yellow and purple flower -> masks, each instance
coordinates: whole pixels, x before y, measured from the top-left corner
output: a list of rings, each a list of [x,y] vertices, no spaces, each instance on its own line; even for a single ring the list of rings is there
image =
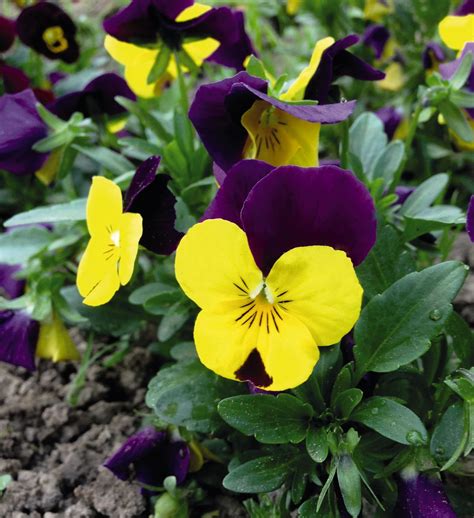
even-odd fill
[[[397,133],[402,124],[403,118],[403,112],[399,109],[393,106],[385,106],[376,111],[375,113],[383,123],[385,132],[390,140],[398,137]]]
[[[453,15],[446,16],[438,25],[438,29],[441,39],[446,46],[454,50],[461,52],[466,43],[474,41],[474,3],[472,0],[468,0],[463,3]]]
[[[54,60],[58,59],[68,63],[73,63],[79,58],[79,47],[75,38],[77,30],[74,23],[67,13],[55,4],[48,2],[41,2],[24,9],[20,14],[16,22],[16,28],[18,36],[23,43],[48,58]]]
[[[111,56],[125,67],[125,78],[130,87],[138,96],[147,98],[157,96],[166,84],[177,77],[178,73],[175,53],[185,53],[195,66],[201,66],[204,61],[210,61],[242,71],[245,59],[255,51],[245,30],[243,13],[225,7],[213,8],[187,0],[176,0],[172,2],[161,2],[157,0],[133,0],[128,6],[104,21],[104,28],[106,32],[105,47]],[[159,56],[167,55],[167,62],[164,73],[154,81],[149,81],[149,75]],[[187,66],[184,61],[180,66],[187,71]]]
[[[444,61],[446,57],[444,51],[440,45],[435,42],[429,42],[425,47],[422,56],[423,67],[428,71],[434,71],[438,70],[439,65]]]
[[[129,480],[132,476],[132,466],[137,481],[143,486],[141,490],[143,494],[157,494],[152,488],[163,486],[164,479],[169,476],[175,476],[177,484],[181,484],[185,479],[189,471],[191,455],[188,445],[182,440],[171,441],[166,433],[151,426],[147,426],[130,437],[125,442],[103,465],[121,480]]]
[[[39,116],[36,109],[36,98],[31,90],[25,90],[16,94],[5,94],[0,97],[0,118],[2,122],[0,129],[0,168],[16,175],[21,176],[33,174],[41,168],[47,160],[48,154],[35,152],[32,147],[35,143],[47,136],[48,130],[46,125]]]
[[[319,357],[318,347],[337,343],[354,325],[360,313],[363,292],[353,268],[363,260],[375,242],[376,228],[374,204],[366,188],[352,173],[333,166],[306,169],[292,166],[274,168],[262,161],[244,160],[234,166],[228,173],[222,186],[201,222],[192,227],[179,244],[176,254],[176,277],[183,290],[201,309],[195,324],[194,337],[199,358],[207,368],[226,378],[253,383],[257,387],[275,391],[296,387],[307,379]]]

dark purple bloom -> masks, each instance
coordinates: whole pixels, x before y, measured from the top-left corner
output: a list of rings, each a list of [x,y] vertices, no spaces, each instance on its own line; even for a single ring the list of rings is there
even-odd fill
[[[403,205],[403,204],[412,193],[414,192],[415,188],[413,187],[406,186],[400,185],[395,188],[395,194],[396,194],[398,198],[394,205]]]
[[[104,28],[107,33],[119,40],[139,45],[155,44],[160,40],[173,50],[180,50],[184,42],[195,39],[213,38],[220,42],[219,48],[207,60],[238,69],[242,71],[245,58],[254,52],[251,42],[245,31],[243,14],[225,7],[213,8],[190,20],[180,22],[175,20],[179,14],[194,3],[193,1],[133,0],[129,5],[104,21]]]
[[[67,76],[68,75],[63,72],[58,71],[54,71],[49,74],[48,73],[48,78],[52,85],[55,85],[67,77]]]
[[[467,221],[466,226],[468,234],[472,242],[474,242],[474,195],[472,195],[468,206],[467,215]]]
[[[39,331],[39,323],[31,318],[25,311],[19,310],[5,310],[0,312],[0,361],[23,367],[31,371],[35,370],[35,353]]]
[[[388,29],[383,25],[377,24],[373,24],[368,26],[363,36],[363,44],[373,49],[376,58],[379,59],[381,58],[384,51],[386,45],[390,37],[390,33]]]
[[[423,52],[422,57],[423,66],[427,70],[434,68],[445,59],[445,54],[443,48],[438,44],[434,42],[429,42],[426,46]]]
[[[119,96],[134,100],[137,98],[130,89],[124,79],[115,73],[107,73],[97,77],[86,85],[83,90],[67,94],[59,98],[47,107],[48,109],[64,120],[68,120],[74,112],[80,112],[86,117],[90,117],[94,118],[104,114],[113,117],[124,113],[125,109],[115,101],[115,97]]]
[[[316,100],[321,104],[326,104],[330,102],[330,90],[332,83],[340,77],[347,76],[360,80],[369,81],[376,81],[384,78],[385,74],[349,52],[346,49],[359,41],[359,37],[353,34],[337,41],[323,52],[319,66],[307,86],[304,97],[306,99]]]
[[[0,15],[0,52],[5,52],[10,49],[14,42],[16,36],[15,23],[14,21]]]
[[[259,388],[253,383],[250,381],[247,382],[248,389],[250,394],[256,395],[260,394],[261,395],[275,395],[275,396],[281,393],[282,392],[276,391],[270,391]]]
[[[47,127],[38,114],[35,106],[36,100],[32,90],[27,90],[13,95],[7,94],[0,97],[0,119],[2,123],[0,127],[0,168],[19,176],[32,174],[41,168],[48,155],[44,153],[39,153],[32,150],[32,146],[37,142],[47,136]]]
[[[30,81],[27,75],[21,70],[15,67],[13,67],[4,63],[0,63],[0,77],[3,83],[5,93],[17,93],[29,88],[30,88]]]
[[[244,160],[229,170],[224,182],[203,219],[218,218],[229,219],[245,230],[255,261],[264,274],[268,273],[276,260],[287,251],[298,246],[324,245],[345,251],[356,266],[363,261],[375,242],[376,236],[376,221],[373,201],[366,187],[350,172],[334,166],[324,166],[316,168],[304,168],[292,166],[277,167],[270,171],[266,164],[252,160]]]
[[[375,113],[384,124],[384,129],[389,139],[392,139],[394,135],[396,130],[400,124],[402,120],[403,114],[400,110],[392,106],[388,106],[380,109],[375,112]]]
[[[348,117],[354,109],[355,101],[328,105],[297,105],[276,99],[266,94],[268,86],[267,82],[259,78],[251,76],[245,72],[241,72],[231,78],[201,86],[197,91],[189,112],[189,116],[199,135],[204,145],[218,166],[224,170],[228,169],[243,158],[243,151],[248,135],[247,131],[241,123],[241,118],[253,105],[257,100],[263,100],[269,105],[304,121],[323,123],[337,123]]]
[[[457,16],[465,16],[469,14],[473,14],[474,12],[474,0],[464,0],[464,1],[456,10],[453,14]]]
[[[169,176],[162,174],[156,174],[160,161],[160,157],[152,156],[142,163],[135,173],[125,198],[125,212],[140,213],[143,221],[143,233],[139,243],[153,253],[169,255],[174,251],[182,236],[174,227],[176,216],[175,207],[176,199],[168,188]]]
[[[122,480],[128,480],[132,474],[131,466],[133,467],[137,481],[148,486],[162,486],[164,479],[168,476],[175,476],[178,484],[182,483],[185,479],[189,469],[190,457],[190,452],[186,443],[182,441],[171,442],[168,438],[166,432],[156,430],[154,427],[149,426],[129,437],[126,441],[104,464],[115,476]],[[143,492],[154,493],[146,488]]]
[[[55,4],[47,2],[41,2],[24,9],[19,16],[16,22],[16,28],[19,37],[24,44],[32,48],[37,52],[51,59],[59,59],[67,63],[73,63],[79,58],[79,47],[75,39],[77,29],[74,23],[67,13]]]
[[[456,515],[450,504],[440,481],[415,472],[410,474],[406,469],[406,473],[402,472],[398,485],[399,490],[398,495],[397,511],[407,518],[456,518]]]
[[[16,278],[16,274],[21,270],[21,265],[0,264],[0,296],[10,299],[14,299],[22,295],[24,291],[25,285],[25,280]]]
[[[474,42],[469,42],[465,44],[460,57],[450,62],[441,64],[439,67],[439,71],[442,77],[449,80],[456,72],[460,65],[464,57],[467,53],[471,53],[474,59]],[[466,82],[465,87],[469,92],[474,92],[474,64],[471,68],[470,74]],[[474,119],[474,108],[466,108],[466,111],[469,113],[470,117]]]

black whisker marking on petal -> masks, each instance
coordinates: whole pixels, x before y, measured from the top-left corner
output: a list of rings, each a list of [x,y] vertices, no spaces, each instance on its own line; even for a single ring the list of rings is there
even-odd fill
[[[233,285],[246,295],[248,295],[248,294],[242,287],[241,288],[238,284],[234,283],[233,284]]]
[[[273,313],[273,310],[271,313],[272,319],[274,323],[276,329],[279,334],[279,328],[276,321],[275,317]]]
[[[242,282],[245,287],[245,288],[249,289],[247,284],[243,278],[243,277],[240,276],[240,278]]]
[[[261,148],[263,140],[259,140],[261,141],[257,144],[257,151],[256,155],[259,156],[261,151]]]
[[[255,303],[255,301],[251,300],[251,301],[245,304],[240,306],[240,308],[248,307],[249,306]]]
[[[277,307],[273,307],[273,309],[278,317],[281,319],[279,320],[283,320],[283,319],[278,312],[279,311],[275,308]]]
[[[280,121],[278,121],[278,124],[286,126],[287,124],[287,123]]]
[[[238,322],[240,320],[248,313],[253,309],[253,306],[252,306],[248,309],[237,318],[236,317],[235,322]]]
[[[253,316],[251,321],[250,321],[248,326],[249,328],[250,329],[254,322],[258,313],[256,311]]]
[[[255,313],[249,316],[246,320],[241,323],[242,327],[243,326],[250,320],[257,315],[257,312],[255,312]],[[250,326],[252,324],[249,324],[249,328]]]
[[[269,141],[268,136],[265,136],[265,146],[268,150],[269,148]]]
[[[289,300],[278,301],[279,304],[284,304],[289,303],[294,301],[292,300],[291,300],[287,299]]]
[[[264,312],[260,313],[259,326],[260,328],[262,323],[263,317],[263,313]]]
[[[280,297],[284,295],[289,291],[287,290],[285,291],[284,291],[281,293],[277,294],[277,297]]]
[[[88,297],[97,287],[100,283],[102,281],[98,281],[91,289],[87,294]]]
[[[269,327],[269,316],[267,311],[266,316],[266,326],[267,334],[271,333],[270,332]]]
[[[272,129],[272,134],[274,138],[278,144],[278,145],[282,146],[281,145],[280,141],[277,136],[277,131],[276,129]]]

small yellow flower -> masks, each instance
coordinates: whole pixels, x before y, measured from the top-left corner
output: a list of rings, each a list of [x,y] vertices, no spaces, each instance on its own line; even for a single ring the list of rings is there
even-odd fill
[[[393,13],[394,9],[393,0],[366,0],[364,10],[364,15],[365,19],[370,20],[374,22],[378,22],[382,20],[386,15]]]
[[[402,65],[400,63],[393,61],[395,62],[390,63],[385,70],[386,77],[383,79],[376,82],[377,86],[384,90],[391,91],[397,91],[401,89],[405,83],[406,79],[404,73]]]
[[[128,283],[131,279],[138,250],[138,246],[142,233],[142,218],[139,214],[131,213],[123,213],[123,206],[121,190],[114,182],[105,178],[96,176],[93,180],[87,203],[87,225],[91,238],[79,265],[77,276],[77,285],[80,295],[85,297],[83,303],[92,306],[102,305],[110,301],[120,286]]]
[[[302,4],[302,0],[287,0],[287,13],[290,15],[294,15],[297,13],[300,8]]]
[[[50,320],[41,323],[38,341],[36,351],[36,356],[40,358],[50,359],[54,362],[69,360],[79,360],[80,356],[75,345],[63,323],[56,313],[57,312],[53,312]]]
[[[452,49],[461,51],[466,43],[474,40],[474,14],[470,14],[465,16],[447,16],[439,23],[438,28],[440,36],[445,45]]]

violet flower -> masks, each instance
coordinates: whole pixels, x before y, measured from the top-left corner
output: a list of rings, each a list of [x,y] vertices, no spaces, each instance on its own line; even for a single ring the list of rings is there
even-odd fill
[[[466,228],[469,236],[472,242],[474,242],[474,195],[472,195],[468,206],[467,215],[467,219]]]
[[[368,26],[364,33],[363,38],[363,44],[371,48],[374,52],[376,59],[381,59],[384,52],[386,46],[390,38],[390,33],[388,29],[383,25],[379,24],[373,24]]]
[[[127,480],[131,478],[133,468],[136,480],[143,485],[158,487],[163,485],[164,479],[168,476],[175,476],[178,485],[184,481],[188,473],[190,460],[190,451],[185,441],[171,441],[167,436],[166,432],[157,430],[151,425],[139,431],[127,439],[124,444],[103,464],[120,480]],[[146,494],[153,494],[154,490],[143,487],[142,492]]]
[[[35,96],[31,90],[26,90],[16,94],[6,94],[0,97],[0,117],[2,124],[0,131],[0,168],[19,176],[30,175],[39,170],[47,159],[48,154],[35,152],[32,147],[35,143],[47,136],[47,127],[37,113]]]
[[[423,67],[427,70],[437,69],[438,65],[445,60],[445,53],[442,47],[438,44],[434,42],[429,42],[426,46],[423,52],[422,57]]]
[[[14,21],[0,15],[0,52],[5,52],[10,49],[14,42],[16,36],[15,23]]]
[[[50,59],[54,60],[59,59],[67,63],[73,63],[79,58],[79,47],[75,38],[77,30],[75,24],[68,14],[55,4],[48,2],[41,2],[24,9],[20,14],[16,22],[16,27],[19,38],[24,44]]]
[[[375,112],[375,113],[384,124],[384,129],[389,139],[393,138],[396,131],[402,121],[403,113],[398,109],[392,106],[388,106],[380,109]]]

